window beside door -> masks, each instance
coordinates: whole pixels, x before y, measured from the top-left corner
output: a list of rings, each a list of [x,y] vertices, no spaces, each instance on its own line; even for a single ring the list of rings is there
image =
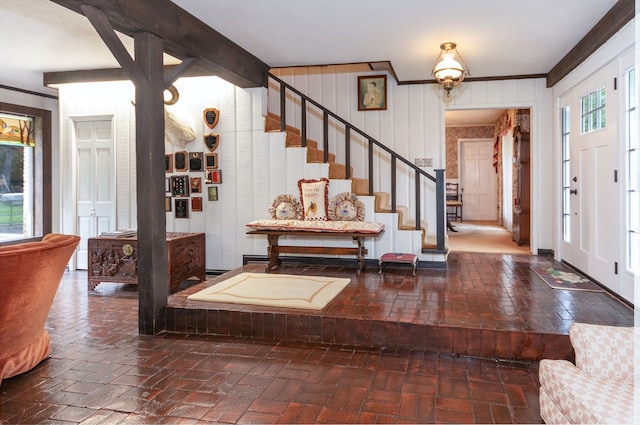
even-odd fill
[[[627,232],[627,262],[629,271],[636,275],[640,274],[640,143],[638,139],[638,125],[639,125],[637,109],[637,90],[635,69],[631,69],[626,75],[627,90],[625,114],[626,130],[626,154],[627,174],[626,178]]]
[[[571,211],[570,204],[571,184],[570,139],[570,109],[568,105],[562,109],[562,133],[561,137],[562,143],[562,224],[563,240],[569,244],[571,241]]]

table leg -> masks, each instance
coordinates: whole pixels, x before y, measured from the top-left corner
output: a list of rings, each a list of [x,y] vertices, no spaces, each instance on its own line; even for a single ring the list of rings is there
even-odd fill
[[[278,244],[279,235],[267,235],[268,243],[268,256],[269,262],[267,266],[267,272],[268,272],[274,269],[280,264],[279,253],[277,248]]]
[[[354,241],[356,241],[357,245],[357,260],[358,264],[357,275],[360,275],[361,271],[364,270],[365,266],[366,266],[365,261],[365,251],[363,243],[363,238],[361,237],[353,237]]]

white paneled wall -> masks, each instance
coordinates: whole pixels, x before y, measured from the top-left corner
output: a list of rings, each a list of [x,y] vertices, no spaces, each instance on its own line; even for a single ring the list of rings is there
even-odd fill
[[[553,115],[551,90],[546,88],[545,79],[526,79],[480,82],[466,82],[451,92],[451,97],[447,99],[441,87],[435,84],[414,84],[398,85],[391,76],[387,76],[387,111],[357,111],[357,79],[358,75],[376,75],[381,73],[368,71],[358,64],[327,67],[301,67],[273,70],[274,74],[339,115],[413,163],[416,158],[432,158],[434,167],[426,168],[430,173],[435,169],[445,168],[445,110],[492,108],[531,108],[533,174],[532,179],[532,249],[536,252],[538,247],[550,249],[553,245],[553,221],[550,215],[540,211],[550,211],[553,206],[553,194],[548,191],[539,191],[539,187],[550,187],[553,183],[553,168],[551,160],[553,151],[552,119]],[[411,193],[413,189],[413,173],[398,174],[398,188],[406,191],[398,193],[397,203],[414,209]],[[426,220],[430,223],[428,233],[435,233],[435,209],[432,202],[434,189],[433,185],[428,184],[423,187],[422,211],[426,212]],[[375,167],[383,172],[376,174],[374,185],[376,191],[390,192],[389,174],[383,171],[389,168],[388,159],[382,156],[376,156]],[[355,177],[366,176],[366,157],[352,154]],[[299,109],[288,105],[286,122],[296,127],[301,126]],[[316,130],[320,124],[313,124],[309,115],[310,137],[321,141],[322,134]],[[279,99],[270,92],[269,109],[277,113],[279,109]],[[327,72],[335,72],[335,77],[326,76]]]
[[[231,269],[241,265],[243,254],[266,255],[266,240],[246,236],[245,223],[255,219],[268,217],[268,206],[277,195],[284,193],[297,194],[297,179],[328,176],[327,164],[306,164],[304,148],[285,148],[284,134],[264,132],[264,114],[279,99],[266,89],[240,89],[214,77],[179,79],[176,83],[181,99],[171,107],[178,116],[190,117],[198,136],[184,149],[190,152],[207,152],[202,137],[210,132],[219,133],[218,161],[222,176],[218,201],[209,202],[203,191],[203,212],[190,212],[190,219],[175,219],[173,211],[167,214],[167,231],[206,232],[208,269]],[[536,112],[540,103],[551,103],[543,80],[525,80],[466,84],[445,103],[442,90],[436,85],[397,85],[390,76],[387,80],[387,111],[357,111],[357,75],[363,75],[358,66],[335,66],[331,67],[297,68],[279,72],[282,78],[411,161],[417,158],[433,158],[435,169],[444,167],[444,110],[484,107],[532,107],[536,131],[545,134],[551,118]],[[131,103],[133,88],[130,83],[97,83],[78,85],[66,85],[60,88],[62,180],[60,193],[64,229],[72,233],[75,222],[72,119],[113,116],[116,138],[116,175],[118,228],[136,227],[135,138],[135,110]],[[376,245],[367,240],[370,259],[389,251],[420,252],[419,232],[394,233],[395,216],[373,214],[373,199],[367,199],[368,219],[386,223],[388,230]],[[404,169],[397,176],[398,196],[397,203],[412,208],[414,174]],[[421,209],[429,224],[429,233],[435,233],[434,188],[432,184],[424,184]],[[390,191],[389,158],[376,154],[374,167],[379,168],[374,185],[378,191]],[[367,159],[364,153],[356,154],[355,148],[351,153],[355,177],[367,177]],[[211,130],[203,123],[202,111],[213,106],[222,112],[217,127]],[[331,128],[331,150],[338,155],[338,163],[345,158],[339,147],[344,140],[343,130]],[[322,140],[322,125],[309,118],[309,138]],[[289,106],[287,112],[290,124],[299,127],[300,109]],[[333,181],[329,194],[349,190],[348,183]],[[537,194],[533,202],[543,204],[548,202],[544,195]],[[549,233],[544,224],[534,226],[534,231]],[[534,146],[540,140],[550,143],[550,137],[534,137]],[[165,152],[183,150],[165,143]],[[546,179],[544,172],[534,172],[534,179]],[[203,171],[187,174],[204,177]]]

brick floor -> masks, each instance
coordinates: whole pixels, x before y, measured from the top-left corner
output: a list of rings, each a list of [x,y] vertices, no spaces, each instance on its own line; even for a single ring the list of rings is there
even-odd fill
[[[102,284],[94,291],[87,291],[86,272],[66,272],[54,302],[47,325],[52,345],[51,357],[26,374],[3,380],[0,389],[0,422],[4,424],[25,423],[75,423],[98,424],[133,423],[539,423],[537,362],[507,361],[437,352],[281,340],[268,341],[239,337],[164,333],[157,336],[138,335],[136,286]],[[606,294],[553,291],[529,275],[527,263],[551,261],[540,257],[497,256],[456,254],[448,271],[420,271],[413,282],[407,269],[385,272],[382,278],[375,271],[363,273],[363,289],[370,292],[377,315],[425,320],[464,322],[464,311],[470,312],[466,320],[523,332],[541,326],[561,332],[575,319],[624,325],[633,323],[633,310]],[[411,301],[417,310],[407,316],[394,302],[401,297]],[[339,300],[334,317],[347,320],[349,307]],[[394,299],[389,303],[380,302],[380,297]],[[435,313],[425,306],[441,309]]]

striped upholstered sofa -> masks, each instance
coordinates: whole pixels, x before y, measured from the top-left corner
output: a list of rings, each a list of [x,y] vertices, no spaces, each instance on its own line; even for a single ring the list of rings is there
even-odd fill
[[[575,351],[575,365],[567,360],[542,360],[539,367],[540,393],[540,410],[542,418],[547,424],[589,424],[593,423],[606,424],[633,424],[634,420],[634,328],[574,323],[570,328],[569,335]]]

